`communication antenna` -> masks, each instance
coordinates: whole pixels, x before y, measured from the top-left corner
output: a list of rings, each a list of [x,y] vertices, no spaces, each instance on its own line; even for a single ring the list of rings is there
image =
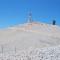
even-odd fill
[[[32,13],[30,11],[28,18],[28,23],[32,23],[33,22],[32,17]]]

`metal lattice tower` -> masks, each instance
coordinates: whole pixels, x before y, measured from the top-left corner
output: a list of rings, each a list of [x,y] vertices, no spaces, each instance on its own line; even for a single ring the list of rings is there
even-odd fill
[[[28,18],[28,23],[32,23],[33,22],[32,17],[32,13],[30,11]]]

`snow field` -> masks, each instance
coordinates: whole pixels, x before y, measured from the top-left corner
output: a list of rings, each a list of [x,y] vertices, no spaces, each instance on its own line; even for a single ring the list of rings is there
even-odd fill
[[[22,51],[19,50],[18,52],[14,53],[12,53],[12,50],[10,54],[8,53],[0,53],[0,60],[60,60],[60,46],[55,46],[57,47],[51,47],[43,48],[39,49],[41,48],[32,49],[28,50],[30,49]]]

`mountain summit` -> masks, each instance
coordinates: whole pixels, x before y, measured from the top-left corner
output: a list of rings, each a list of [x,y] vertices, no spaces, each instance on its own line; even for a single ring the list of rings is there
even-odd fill
[[[55,25],[48,24],[42,23],[38,23],[34,22],[32,23],[28,23],[22,24],[7,28],[8,29],[0,30],[0,46],[4,46],[5,51],[7,47],[7,49],[12,49],[13,47],[17,47],[17,49],[24,50],[22,49],[36,48],[42,48],[46,47],[55,46],[60,44],[60,27]]]

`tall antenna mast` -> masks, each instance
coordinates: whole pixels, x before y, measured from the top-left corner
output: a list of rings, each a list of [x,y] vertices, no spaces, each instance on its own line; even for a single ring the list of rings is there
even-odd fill
[[[31,23],[33,22],[32,17],[32,13],[30,11],[28,18],[28,22]]]

